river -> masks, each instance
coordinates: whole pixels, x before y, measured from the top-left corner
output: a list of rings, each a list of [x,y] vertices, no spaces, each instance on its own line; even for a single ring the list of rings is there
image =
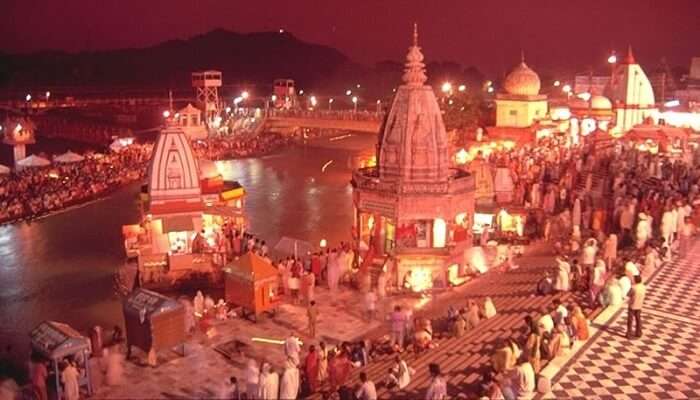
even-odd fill
[[[30,223],[0,226],[0,344],[12,346],[12,358],[22,361],[28,352],[28,332],[41,321],[48,319],[66,322],[83,331],[96,324],[109,328],[122,322],[120,303],[113,291],[113,272],[124,260],[120,226],[138,222],[137,193],[140,185],[131,185],[104,199],[52,215]],[[284,235],[316,243],[325,238],[330,245],[349,239],[352,220],[352,191],[349,183],[353,157],[370,152],[376,140],[375,135],[352,135],[340,137],[336,140],[318,139],[309,144],[262,157],[217,162],[218,166],[225,178],[239,181],[247,191],[245,208],[252,231],[269,242],[271,248]]]

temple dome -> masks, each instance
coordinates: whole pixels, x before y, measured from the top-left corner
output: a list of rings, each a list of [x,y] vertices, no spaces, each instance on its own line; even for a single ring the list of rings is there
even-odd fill
[[[523,60],[515,69],[508,74],[504,82],[504,87],[507,93],[512,95],[529,96],[535,96],[539,94],[541,83],[538,74],[530,68],[527,65]]]
[[[590,98],[591,107],[592,109],[599,110],[611,110],[612,108],[612,104],[610,100],[606,97],[601,95],[595,95]]]

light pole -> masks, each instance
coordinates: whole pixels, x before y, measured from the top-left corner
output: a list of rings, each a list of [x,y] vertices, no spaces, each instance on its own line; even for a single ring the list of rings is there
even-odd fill
[[[334,101],[334,99],[333,98],[329,98],[328,103],[328,110],[331,111],[332,109],[332,105]]]
[[[357,108],[358,100],[357,96],[353,96],[352,98],[352,102],[354,106],[354,113],[357,113]]]
[[[378,99],[376,102],[376,112],[378,116],[381,112],[381,100]]]

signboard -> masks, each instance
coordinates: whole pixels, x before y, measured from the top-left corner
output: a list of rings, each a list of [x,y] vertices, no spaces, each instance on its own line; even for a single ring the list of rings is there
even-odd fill
[[[394,218],[396,213],[396,198],[383,198],[376,196],[361,196],[360,198],[359,207],[360,211],[375,213],[379,214],[386,217]]]

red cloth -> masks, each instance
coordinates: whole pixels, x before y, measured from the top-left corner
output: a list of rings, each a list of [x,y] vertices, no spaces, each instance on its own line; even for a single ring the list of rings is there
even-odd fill
[[[341,353],[332,359],[329,363],[329,378],[332,391],[336,389],[340,386],[344,386],[348,379],[352,366],[349,360],[345,354]]]
[[[305,363],[305,371],[311,392],[315,392],[318,387],[318,357],[316,351],[312,352],[309,352],[306,358]]]

